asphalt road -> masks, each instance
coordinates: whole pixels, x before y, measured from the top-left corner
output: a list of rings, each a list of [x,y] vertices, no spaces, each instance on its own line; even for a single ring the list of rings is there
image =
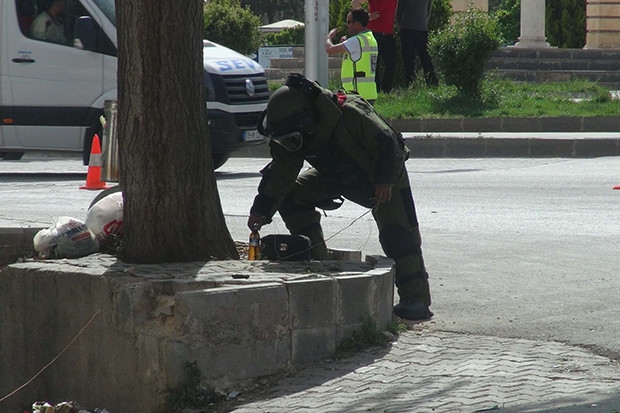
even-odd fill
[[[431,278],[435,317],[427,326],[436,330],[565,342],[589,348],[600,354],[620,360],[620,193],[611,189],[620,183],[620,157],[588,159],[415,159],[408,162],[422,235],[425,258]],[[83,219],[95,192],[77,189],[84,183],[85,168],[75,156],[28,155],[21,161],[0,161],[0,226],[49,226],[54,218],[63,215]],[[250,234],[244,223],[260,177],[257,172],[268,160],[252,158],[233,158],[217,172],[218,185],[228,226],[233,238],[243,241]],[[370,214],[358,219],[366,210],[347,201],[341,209],[329,212],[323,223],[329,247],[360,249],[366,254],[381,254],[377,231]],[[277,219],[261,233],[286,233],[282,220]]]

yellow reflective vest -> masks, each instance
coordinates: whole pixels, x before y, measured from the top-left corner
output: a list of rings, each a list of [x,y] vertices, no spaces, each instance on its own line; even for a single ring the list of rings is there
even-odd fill
[[[371,31],[367,30],[359,33],[355,37],[360,41],[361,51],[361,56],[358,61],[353,61],[349,53],[344,53],[341,69],[341,79],[345,92],[356,92],[367,100],[377,100],[377,89],[375,79],[378,52],[377,43]]]

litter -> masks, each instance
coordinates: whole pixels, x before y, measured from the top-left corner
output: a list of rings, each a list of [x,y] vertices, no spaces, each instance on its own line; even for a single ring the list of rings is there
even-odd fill
[[[53,406],[47,402],[37,402],[33,403],[32,408],[32,413],[111,413],[106,409],[96,408],[93,410],[89,410],[83,409],[76,404],[76,402],[64,402],[57,404]]]
[[[35,236],[33,240],[34,248],[39,254],[41,258],[79,258],[93,253],[99,251],[99,244],[94,235],[89,229],[84,221],[68,217],[60,217],[52,227],[39,231]]]
[[[117,241],[121,239],[123,234],[123,197],[122,192],[114,192],[102,198],[89,208],[87,212],[85,221],[86,225],[95,236],[101,247],[111,251],[115,251]]]

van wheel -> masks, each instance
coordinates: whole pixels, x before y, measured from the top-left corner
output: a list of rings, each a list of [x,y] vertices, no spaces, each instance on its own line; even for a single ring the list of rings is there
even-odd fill
[[[25,152],[0,152],[0,158],[1,158],[5,160],[11,160],[11,161],[15,160],[19,160],[23,157],[24,153]]]
[[[214,169],[217,169],[223,165],[230,157],[230,153],[213,153],[212,156],[213,161],[214,165]]]

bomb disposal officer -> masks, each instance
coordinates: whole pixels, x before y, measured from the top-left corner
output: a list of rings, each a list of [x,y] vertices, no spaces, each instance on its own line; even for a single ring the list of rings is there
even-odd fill
[[[432,317],[428,277],[421,252],[421,240],[415,208],[405,164],[408,153],[401,136],[379,117],[368,102],[357,94],[333,93],[297,74],[291,74],[284,85],[273,93],[259,121],[258,130],[269,138],[272,161],[261,171],[262,177],[248,220],[248,226],[252,228],[269,223],[276,212],[280,214],[291,234],[306,235],[311,241],[313,259],[327,260],[327,251],[320,222],[321,216],[317,209],[334,209],[338,204],[335,200],[344,198],[371,209],[378,226],[380,243],[386,255],[395,260],[395,281],[401,301],[394,308],[394,313],[400,317],[413,320],[423,320]],[[301,172],[305,160],[313,167]]]

